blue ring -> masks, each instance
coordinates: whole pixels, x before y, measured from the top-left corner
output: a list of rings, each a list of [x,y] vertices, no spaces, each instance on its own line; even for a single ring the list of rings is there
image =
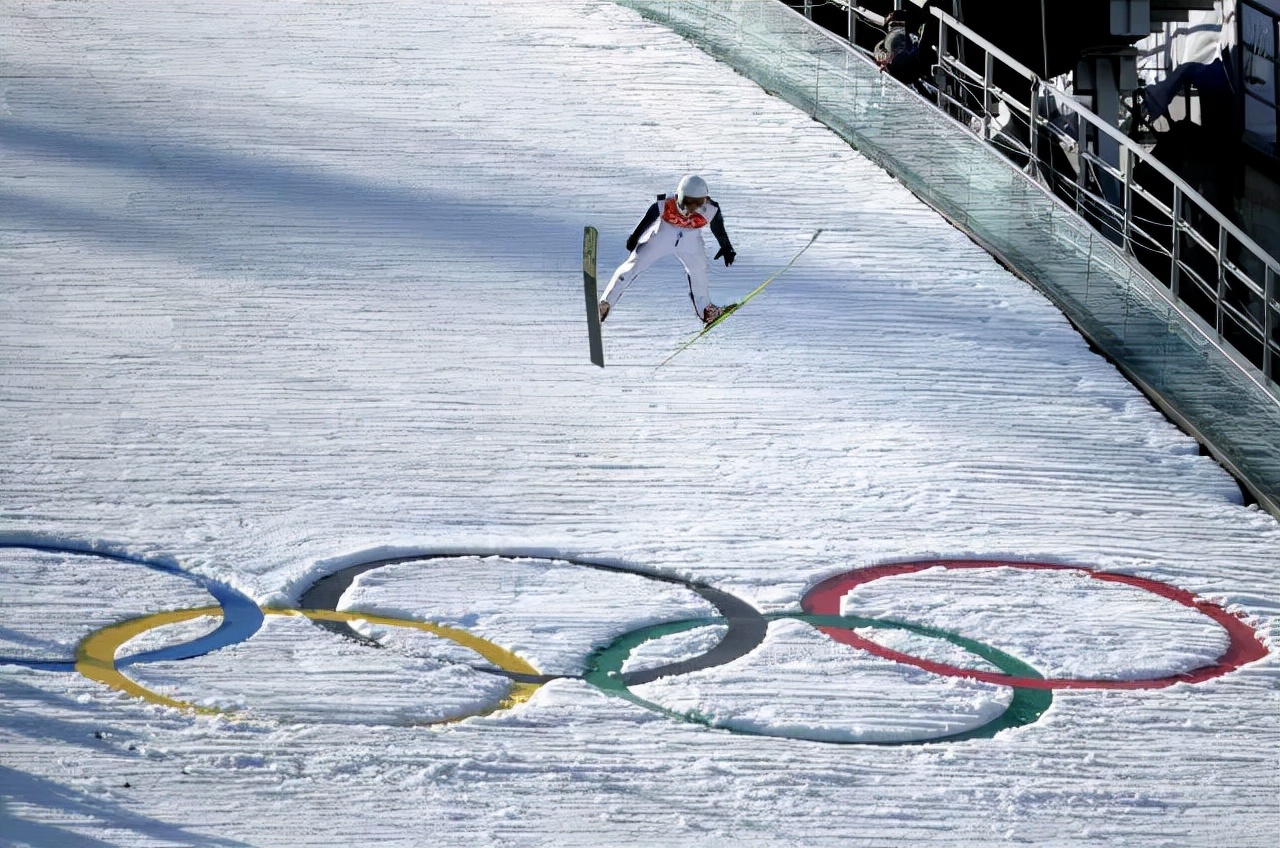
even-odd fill
[[[57,544],[32,541],[18,541],[0,540],[0,549],[16,549],[94,557],[135,565],[190,580],[204,589],[216,600],[222,611],[222,622],[215,630],[191,641],[132,655],[118,660],[118,666],[125,666],[148,662],[185,660],[204,655],[218,649],[247,640],[259,630],[264,620],[264,613],[253,600],[231,586],[184,570],[174,560],[145,559],[93,545]],[[0,656],[0,665],[14,665],[47,671],[75,671],[75,659],[36,659]]]

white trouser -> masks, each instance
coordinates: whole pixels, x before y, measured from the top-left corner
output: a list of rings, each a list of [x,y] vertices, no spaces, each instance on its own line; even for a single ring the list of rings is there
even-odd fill
[[[650,232],[614,273],[602,296],[612,309],[632,282],[654,262],[666,256],[673,255],[681,262],[686,271],[693,307],[700,320],[706,307],[711,304],[709,293],[709,263],[701,230],[681,228],[660,220],[655,230]]]

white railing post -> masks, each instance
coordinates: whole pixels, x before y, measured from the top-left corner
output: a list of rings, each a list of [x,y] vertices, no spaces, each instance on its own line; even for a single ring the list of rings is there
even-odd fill
[[[1087,172],[1086,168],[1087,150],[1088,123],[1081,114],[1077,111],[1077,164],[1076,187],[1076,210],[1078,214],[1082,212],[1083,204],[1082,199],[1087,189]]]
[[[991,126],[991,110],[990,105],[994,58],[988,50],[985,54],[983,89],[983,138],[988,140],[992,137]]]
[[[1219,235],[1217,245],[1216,258],[1217,262],[1216,326],[1219,339],[1223,337],[1225,326],[1226,279],[1227,232],[1225,227],[1219,224]]]
[[[1043,182],[1042,170],[1039,158],[1039,111],[1038,107],[1041,89],[1039,77],[1034,77],[1031,82],[1030,93],[1030,105],[1028,125],[1029,137],[1028,143],[1030,158],[1031,173],[1036,176],[1037,180]]]
[[[1276,379],[1272,363],[1273,359],[1280,358],[1280,345],[1277,341],[1276,335],[1279,328],[1276,322],[1277,312],[1280,308],[1280,295],[1276,288],[1276,271],[1268,264],[1265,271],[1264,298],[1264,357],[1263,370],[1266,377],[1272,380]],[[1277,347],[1274,357],[1271,350],[1273,346]]]
[[[1133,158],[1129,147],[1120,147],[1121,166],[1123,175],[1123,243],[1126,253],[1133,255],[1132,235],[1133,213],[1133,180],[1132,176],[1134,168]]]
[[[1182,195],[1180,187],[1176,183],[1173,187],[1173,193],[1171,215],[1172,231],[1170,288],[1172,296],[1176,299],[1180,299],[1181,255],[1180,239]]]
[[[938,63],[935,67],[935,87],[938,107],[946,112],[944,91],[946,71],[945,66],[948,60],[947,44],[948,40],[948,24],[946,19],[939,19],[938,58]]]

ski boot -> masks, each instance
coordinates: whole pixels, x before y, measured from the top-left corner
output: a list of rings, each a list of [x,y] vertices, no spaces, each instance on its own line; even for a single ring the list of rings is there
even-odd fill
[[[704,325],[708,326],[734,310],[738,304],[731,304],[724,307],[720,307],[710,303],[703,311],[702,318]]]

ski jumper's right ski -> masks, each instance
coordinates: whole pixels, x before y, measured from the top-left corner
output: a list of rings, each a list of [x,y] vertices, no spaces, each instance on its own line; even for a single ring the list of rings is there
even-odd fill
[[[688,340],[659,364],[659,368],[665,365],[678,355],[696,342],[748,302],[757,296],[771,283],[791,268],[817,239],[824,230],[818,229],[811,238],[793,257],[786,265],[772,274],[753,290],[735,304],[730,305],[722,315]]]
[[[597,252],[598,230],[591,226],[586,226],[584,230],[583,249],[583,275],[591,362],[599,367],[604,368],[604,361],[597,289]]]

